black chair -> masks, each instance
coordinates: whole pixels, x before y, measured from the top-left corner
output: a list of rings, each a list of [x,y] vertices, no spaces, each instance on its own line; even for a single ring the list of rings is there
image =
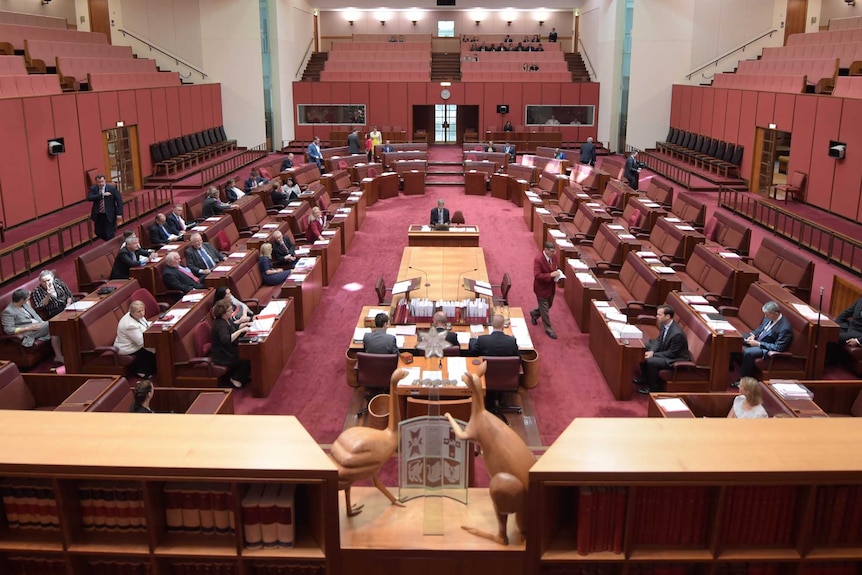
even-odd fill
[[[387,392],[393,372],[398,368],[398,354],[374,354],[362,352],[358,352],[356,366],[358,385],[366,389],[366,406],[356,414],[357,418],[368,411],[367,403],[376,395]]]
[[[502,394],[507,393],[518,393],[521,370],[521,358],[517,356],[508,356],[504,357],[483,357],[482,359],[488,363],[485,375],[486,403],[486,408],[509,425],[508,419],[504,416],[504,412],[523,413],[520,406],[502,403]]]

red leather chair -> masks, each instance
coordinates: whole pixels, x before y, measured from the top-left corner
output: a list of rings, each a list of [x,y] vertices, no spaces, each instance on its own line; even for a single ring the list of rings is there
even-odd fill
[[[774,186],[776,200],[777,198],[777,191],[783,191],[785,204],[789,198],[792,198],[801,201],[805,201],[805,192],[806,174],[795,170],[788,180],[786,184],[778,185]]]
[[[194,342],[195,352],[197,356],[189,360],[189,367],[194,368],[201,372],[201,376],[213,380],[213,384],[217,385],[220,380],[227,375],[227,367],[215,364],[209,356],[211,345],[211,338],[212,326],[207,322],[202,322],[195,327],[194,336]]]
[[[367,389],[366,403],[379,393],[388,391],[391,377],[398,366],[398,354],[374,354],[362,352],[358,352],[356,365],[358,385]],[[357,418],[368,411],[368,405],[357,413]]]
[[[487,409],[499,417],[509,426],[509,423],[503,412],[522,413],[522,407],[515,405],[508,405],[501,402],[503,393],[518,393],[521,371],[521,358],[517,356],[506,356],[504,357],[483,357],[482,359],[488,363],[485,375],[486,403]]]
[[[140,288],[132,294],[130,301],[143,301],[145,308],[145,317],[150,320],[152,320],[168,310],[169,307],[167,303],[160,302],[156,301],[155,297],[146,288]]]

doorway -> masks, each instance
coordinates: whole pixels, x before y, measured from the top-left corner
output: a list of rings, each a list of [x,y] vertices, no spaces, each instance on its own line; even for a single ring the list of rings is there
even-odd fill
[[[475,135],[477,131],[479,111],[479,106],[471,106],[447,104],[438,104],[434,105],[413,105],[413,127],[414,133],[427,133],[427,143],[448,144],[460,144],[466,141],[472,141],[464,137],[466,133]]]
[[[107,171],[106,176],[116,185],[122,194],[130,193],[143,188],[140,172],[138,159],[137,126],[124,126],[103,131],[103,149]]]
[[[803,33],[806,31],[807,15],[807,0],[787,0],[787,14],[785,20],[784,39],[785,46],[790,35],[798,33]]]
[[[768,128],[757,127],[755,137],[755,157],[760,159],[753,167],[750,190],[768,196],[773,186],[786,183],[791,146],[791,133]]]
[[[107,35],[108,43],[111,43],[111,22],[108,3],[108,0],[88,0],[88,7],[90,22],[90,31],[95,32],[101,32]]]

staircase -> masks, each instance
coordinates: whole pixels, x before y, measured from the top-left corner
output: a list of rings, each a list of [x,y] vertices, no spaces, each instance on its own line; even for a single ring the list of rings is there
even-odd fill
[[[440,53],[432,53],[431,72],[431,81],[461,81],[460,58],[460,54]]]
[[[328,57],[328,52],[313,52],[310,58],[303,73],[302,81],[307,82],[316,82],[320,81],[320,72],[323,70]]]
[[[428,161],[428,170],[426,174],[426,185],[447,186],[465,186],[463,163],[458,162],[450,162]]]
[[[568,66],[568,68],[572,75],[572,82],[590,82],[591,80],[590,75],[584,63],[580,53],[565,53],[564,56]]]

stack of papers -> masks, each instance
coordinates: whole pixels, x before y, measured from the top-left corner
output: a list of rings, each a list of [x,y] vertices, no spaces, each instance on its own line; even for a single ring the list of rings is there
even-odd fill
[[[810,399],[813,397],[813,393],[806,387],[795,382],[787,380],[772,380],[770,383],[771,387],[782,397],[786,399]]]
[[[329,244],[329,240],[320,239],[320,240],[315,241],[313,245],[318,246],[328,246]]]
[[[333,230],[325,230],[320,233],[324,236],[335,236],[337,232],[338,231]]]
[[[678,225],[676,226],[679,230],[686,231],[696,231],[694,230],[696,229],[689,225]]]
[[[558,229],[550,229],[548,231],[552,237],[561,239],[566,238],[566,234]]]
[[[638,257],[645,258],[656,258],[657,256],[654,252],[648,251],[639,251],[635,253]]]
[[[815,321],[819,318],[822,321],[830,320],[826,315],[820,314],[812,308],[805,304],[793,304],[793,307],[802,315],[807,319]]]
[[[363,342],[364,335],[371,332],[371,328],[358,327],[354,329],[353,340],[354,342],[359,343]]]
[[[309,254],[310,252],[310,248],[304,247],[300,248],[296,248],[295,251],[295,255],[300,256],[305,256]],[[303,258],[306,259],[314,259],[312,258]]]
[[[181,301],[186,302],[198,302],[202,300],[205,294],[200,292],[196,293],[188,293],[182,297]]]
[[[657,273],[662,274],[671,274],[675,273],[673,269],[671,267],[663,266],[652,266],[652,268],[651,269]]]
[[[533,346],[526,320],[525,318],[511,318],[510,323],[510,327],[512,334],[515,338],[519,348],[522,349],[531,349]]]
[[[546,215],[550,214],[549,210],[548,210],[545,208],[535,208],[535,212],[538,214],[542,215]]]
[[[578,259],[570,258],[567,261],[572,268],[578,270],[585,270],[589,269],[587,265],[582,261]]]
[[[416,384],[421,377],[421,367],[403,367],[402,369],[408,374],[402,379],[398,382],[397,386],[411,386]]]
[[[72,311],[84,311],[88,309],[93,306],[96,302],[92,300],[84,300],[75,302],[67,306],[66,309]]]
[[[295,273],[294,273],[290,275],[289,279],[293,281],[298,283],[302,283],[307,277],[307,274]]]
[[[467,357],[448,357],[446,362],[447,366],[448,379],[452,379],[459,380],[459,385],[464,386],[463,382],[460,381],[462,375],[467,372]]]
[[[565,248],[574,248],[574,244],[570,241],[567,239],[556,239],[555,241],[558,246]]]
[[[681,297],[686,303],[693,304],[709,304],[708,300],[704,297],[699,295],[682,295]]]
[[[696,304],[691,307],[696,311],[702,313],[720,313],[717,309],[711,305],[701,304]]]
[[[211,271],[218,272],[229,272],[232,268],[232,266],[228,265],[220,265],[222,266],[217,266]]]
[[[662,408],[663,411],[668,412],[677,412],[690,411],[686,403],[681,398],[656,398],[655,401],[658,406]]]
[[[210,222],[218,222],[221,218],[221,216],[211,216],[213,217],[206,218],[205,221]]]
[[[278,224],[272,223],[267,223],[269,224],[264,224],[262,227],[262,229],[276,229],[278,226]]]
[[[597,281],[593,275],[587,272],[580,272],[575,274],[576,278],[584,285],[597,283]]]
[[[625,230],[624,226],[617,224],[608,224],[608,229],[615,230]]]
[[[394,328],[396,336],[400,335],[403,336],[415,336],[417,332],[416,325],[399,325]]]
[[[235,252],[230,254],[228,257],[231,258],[242,258],[246,256],[248,252]]]
[[[724,258],[729,259],[739,259],[740,255],[736,253],[732,252],[719,252],[719,255]]]

